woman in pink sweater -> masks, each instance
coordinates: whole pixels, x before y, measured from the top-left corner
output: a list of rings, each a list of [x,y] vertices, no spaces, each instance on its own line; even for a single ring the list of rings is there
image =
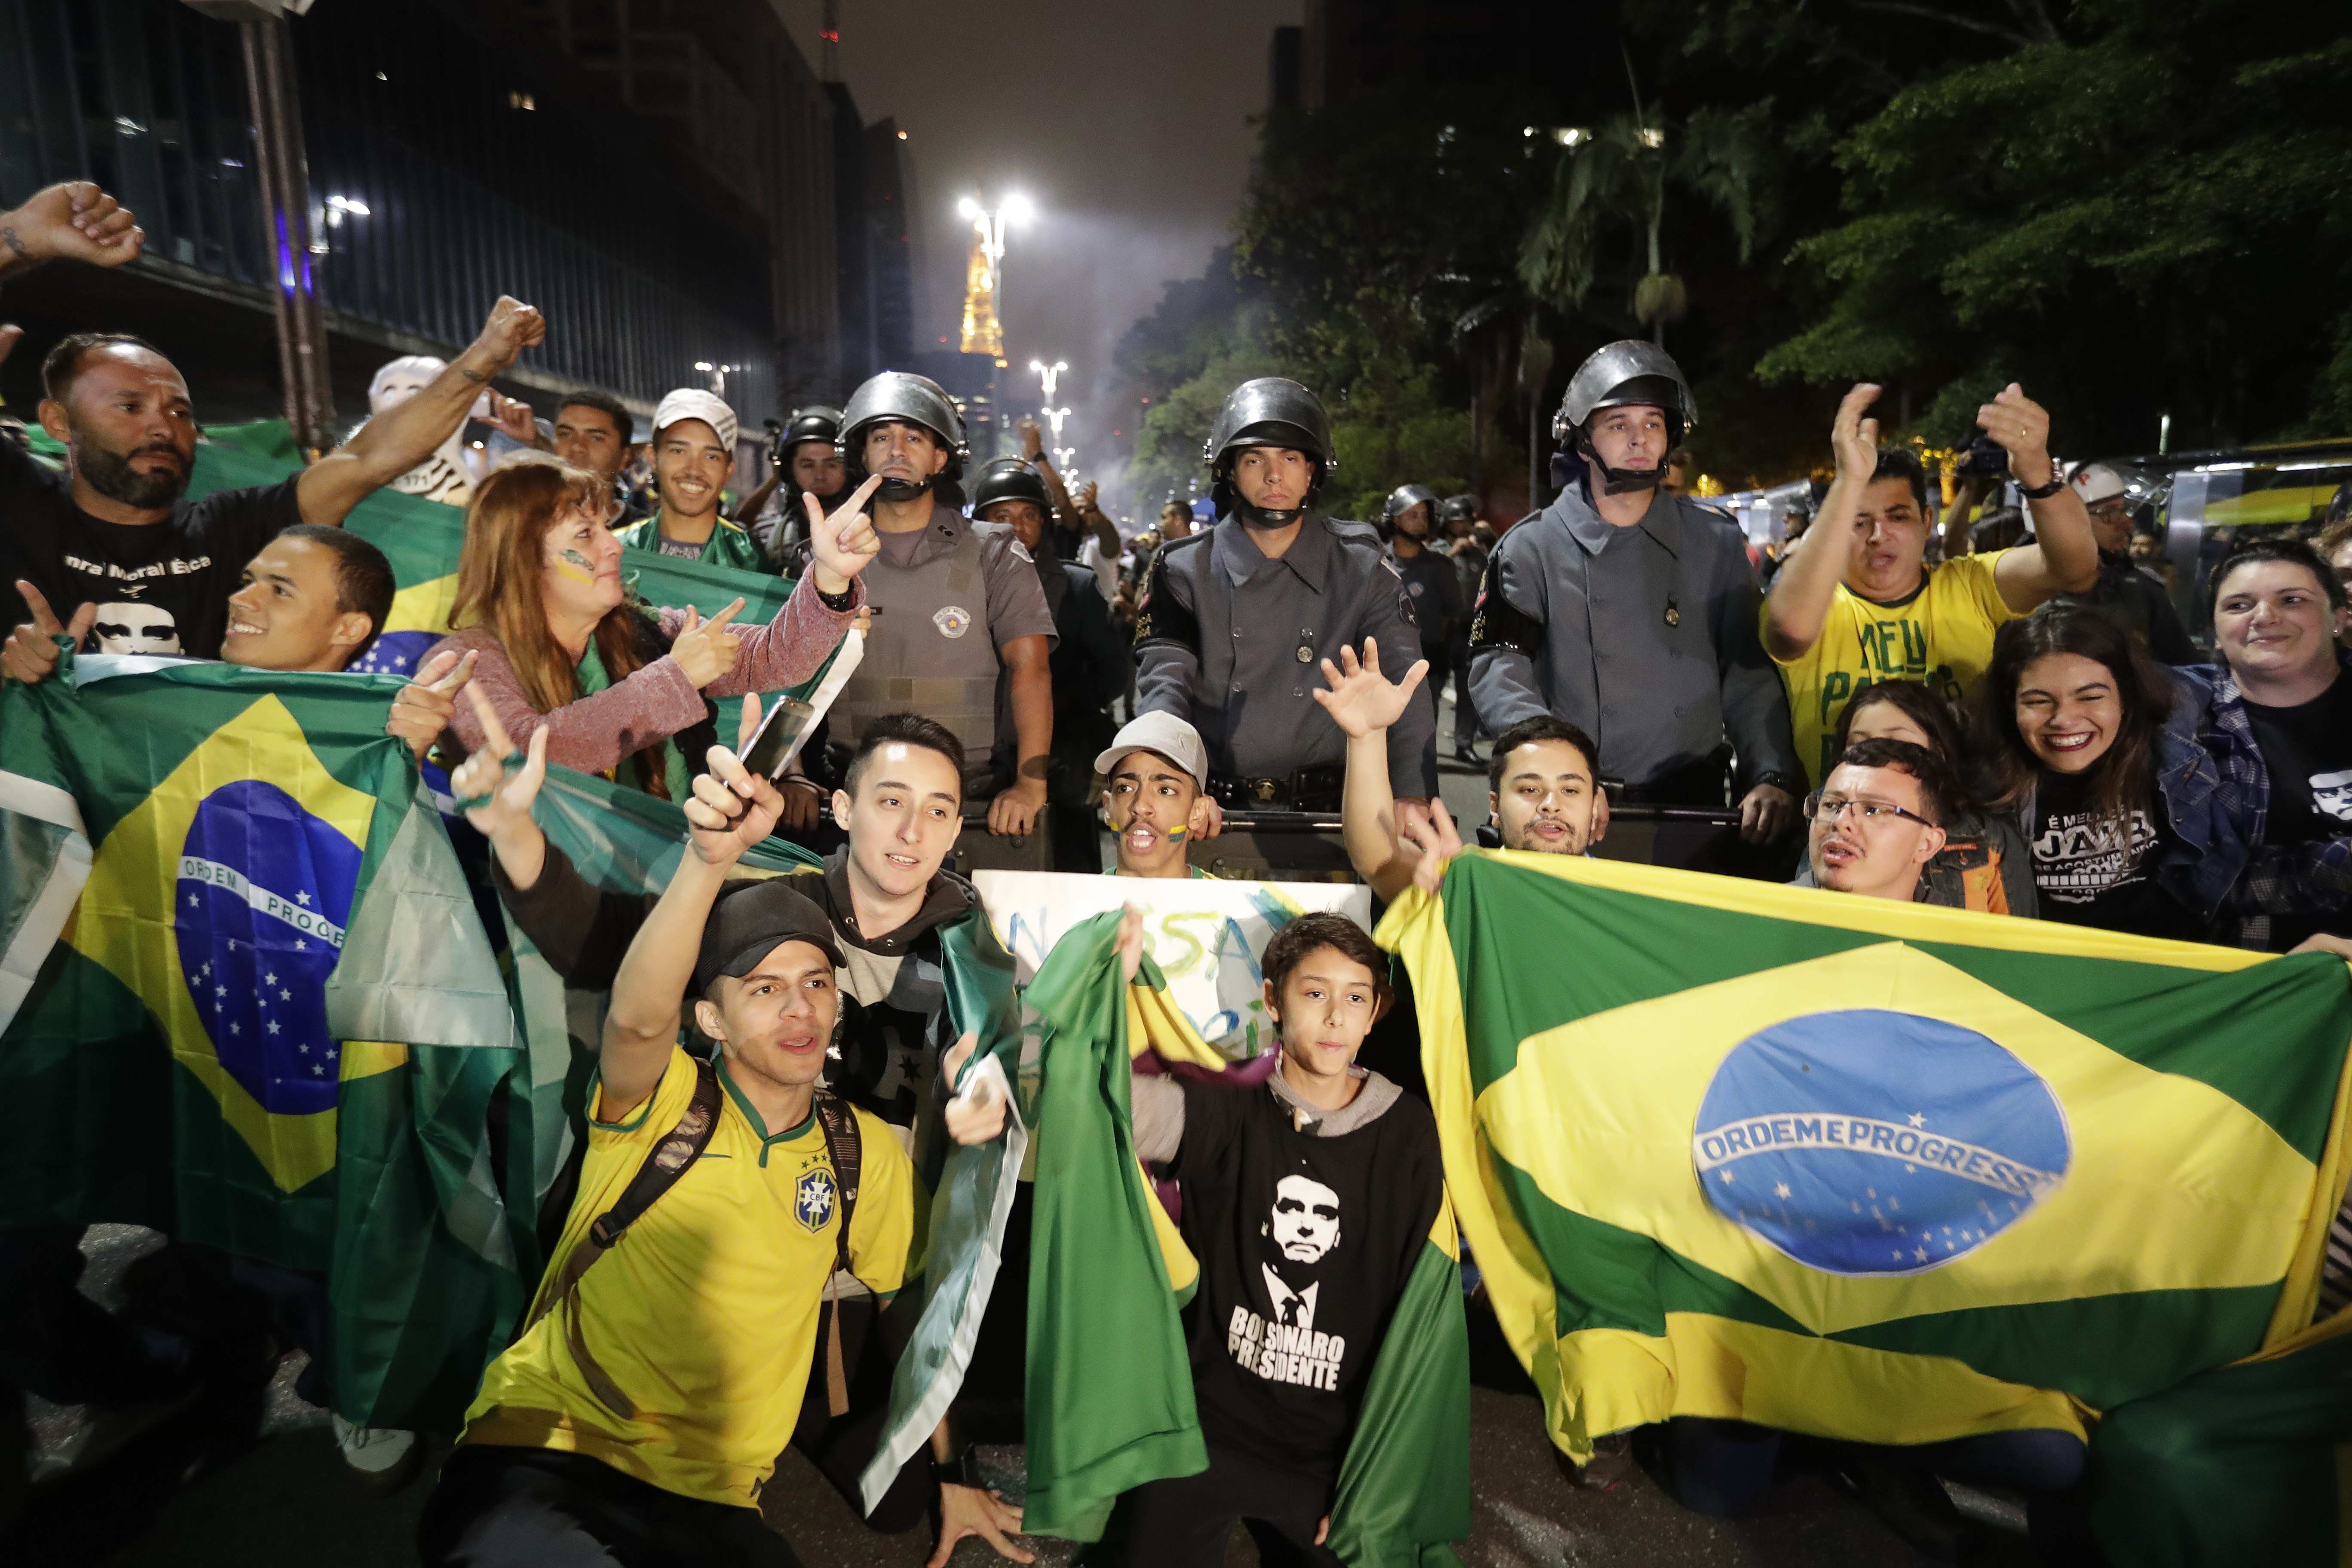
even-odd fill
[[[863,510],[872,481],[829,517],[812,517],[811,566],[772,623],[743,629],[730,625],[742,600],[705,621],[696,611],[628,603],[620,577],[621,543],[599,519],[591,475],[561,463],[532,459],[497,471],[476,489],[469,509],[451,624],[458,629],[433,648],[478,652],[473,679],[518,746],[545,727],[549,763],[616,778],[665,798],[681,799],[708,743],[712,699],[790,688],[813,677],[843,637],[864,595],[856,580],[878,544]],[[470,706],[461,704],[449,731],[469,752],[482,743],[481,723]]]

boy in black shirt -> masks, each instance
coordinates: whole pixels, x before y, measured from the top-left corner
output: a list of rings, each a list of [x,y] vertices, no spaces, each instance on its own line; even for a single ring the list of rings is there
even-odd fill
[[[1168,1162],[1182,1193],[1181,1231],[1202,1270],[1186,1321],[1198,1415],[1210,1461],[1205,1473],[1145,1484],[1121,1498],[1105,1542],[1122,1568],[1215,1568],[1235,1520],[1260,1521],[1318,1562],[1337,1563],[1325,1548],[1336,1480],[1388,1323],[1444,1202],[1442,1159],[1433,1114],[1383,1077],[1354,1065],[1366,1035],[1390,1004],[1386,956],[1345,916],[1313,912],[1293,921],[1270,941],[1263,960],[1265,1004],[1282,1033],[1282,1067],[1262,1088],[1240,1089],[1171,1077],[1136,1076],[1131,1082],[1136,1154],[1146,1162]],[[1131,977],[1140,952],[1141,921],[1131,912],[1121,932],[1121,954]]]
[[[370,419],[342,446],[281,482],[185,499],[198,430],[186,385],[174,365],[149,344],[121,333],[76,333],[61,341],[43,362],[42,428],[68,449],[66,471],[60,476],[10,442],[0,442],[0,626],[31,620],[14,586],[28,580],[68,623],[84,603],[95,605],[85,650],[219,658],[227,625],[226,605],[246,563],[290,524],[339,525],[359,501],[414,467],[457,429],[489,381],[545,334],[537,309],[500,297],[473,344],[415,397]],[[136,258],[144,237],[108,195],[88,182],[54,185],[0,218],[0,278],[47,258],[75,258],[111,267]],[[0,362],[15,345],[16,331],[0,328]],[[512,405],[492,393],[494,415]]]

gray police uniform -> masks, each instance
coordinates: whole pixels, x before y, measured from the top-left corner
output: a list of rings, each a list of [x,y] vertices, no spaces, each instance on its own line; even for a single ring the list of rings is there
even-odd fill
[[[1425,546],[1409,560],[1398,555],[1391,542],[1383,555],[1404,583],[1421,634],[1423,655],[1439,668],[1445,664],[1446,623],[1460,614],[1455,568],[1450,560]],[[1433,679],[1430,686],[1433,693],[1439,681]]]
[[[1711,759],[1727,735],[1737,753],[1743,790],[1769,773],[1801,777],[1784,690],[1759,641],[1759,595],[1738,530],[1720,513],[1658,491],[1639,525],[1620,529],[1601,519],[1580,479],[1544,510],[1504,532],[1490,558],[1472,627],[1472,691],[1479,717],[1494,732],[1546,712],[1572,721],[1595,738],[1601,773],[1656,802],[1720,805],[1720,775]]]
[[[1228,803],[1280,809],[1306,804],[1334,810],[1345,759],[1346,737],[1310,694],[1324,685],[1318,660],[1378,637],[1383,674],[1399,680],[1420,655],[1421,637],[1405,589],[1369,525],[1310,515],[1285,555],[1269,560],[1235,517],[1162,547],[1137,616],[1138,711],[1166,710],[1191,722],[1203,737],[1213,777]],[[1426,687],[1418,690],[1387,739],[1392,787],[1400,795],[1435,795],[1434,710]]]
[[[954,732],[966,750],[968,781],[984,781],[991,771],[1002,666],[999,649],[1017,637],[1056,634],[1033,559],[1006,525],[972,521],[947,506],[935,504],[932,521],[916,534],[880,534],[881,552],[861,574],[868,602],[877,609],[860,665],[831,709],[836,738],[855,742],[868,723],[886,714],[912,711],[933,719]]]

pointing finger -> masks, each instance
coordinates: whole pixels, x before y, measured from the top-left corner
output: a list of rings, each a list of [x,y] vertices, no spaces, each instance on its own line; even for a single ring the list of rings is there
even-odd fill
[[[41,636],[57,636],[63,628],[45,597],[27,581],[18,580],[16,586],[32,616],[32,624]]]
[[[746,599],[739,596],[712,616],[707,624],[707,629],[715,633],[726,627],[745,606]]]
[[[475,670],[479,650],[469,648],[452,668],[446,669],[438,682],[428,682],[432,689],[440,694],[452,696],[468,684]]]

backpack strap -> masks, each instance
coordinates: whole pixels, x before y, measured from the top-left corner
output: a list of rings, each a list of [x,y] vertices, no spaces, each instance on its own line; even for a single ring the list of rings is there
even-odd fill
[[[862,1137],[852,1105],[829,1089],[820,1087],[814,1092],[814,1108],[824,1133],[837,1190],[836,1268],[829,1282],[832,1302],[825,1352],[825,1373],[829,1415],[837,1418],[846,1414],[849,1407],[845,1363],[841,1342],[838,1275],[850,1271],[849,1238],[858,1192],[862,1157]]]
[[[673,1187],[709,1143],[720,1110],[721,1089],[715,1068],[708,1061],[693,1058],[697,1078],[688,1105],[673,1129],[653,1147],[613,1207],[592,1223],[584,1238],[565,1258],[547,1284],[524,1327],[526,1331],[572,1293],[586,1272],[656,1201]]]

